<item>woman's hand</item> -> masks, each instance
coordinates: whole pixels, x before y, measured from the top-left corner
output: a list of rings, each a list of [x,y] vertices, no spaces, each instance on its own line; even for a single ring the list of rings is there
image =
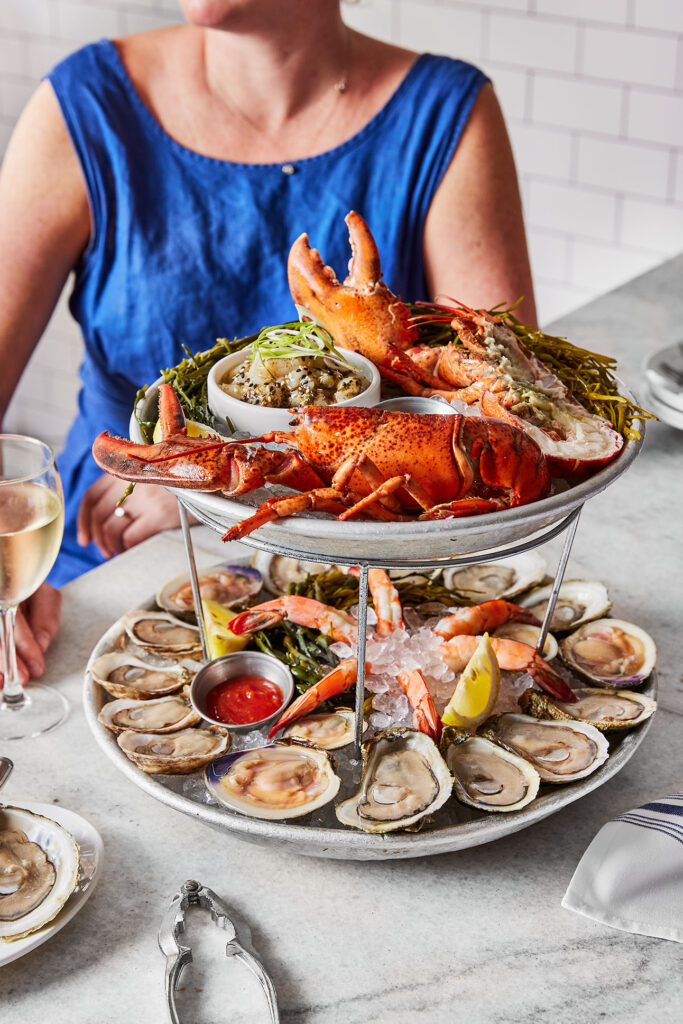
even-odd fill
[[[19,679],[23,685],[31,678],[41,677],[45,669],[44,656],[57,631],[60,620],[62,598],[60,592],[47,583],[43,583],[35,593],[20,605],[17,612],[15,636],[17,655],[17,664]]]
[[[80,545],[85,546],[93,541],[105,558],[109,558],[130,548],[162,530],[176,528],[180,523],[176,499],[162,487],[147,484],[135,488],[118,510],[117,504],[126,487],[124,481],[104,473],[85,493],[79,511],[77,523],[77,538]]]

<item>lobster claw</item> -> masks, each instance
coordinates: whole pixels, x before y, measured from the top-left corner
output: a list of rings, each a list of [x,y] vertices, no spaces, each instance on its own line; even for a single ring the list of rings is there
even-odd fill
[[[417,331],[410,323],[408,309],[381,279],[381,266],[376,243],[365,221],[358,213],[351,211],[346,218],[352,252],[348,276],[341,285],[331,267],[324,264],[318,251],[311,248],[306,234],[301,235],[293,244],[288,258],[288,278],[290,290],[295,303],[304,308],[331,333],[337,346],[362,353],[380,366],[391,359],[394,350],[403,351],[417,340]]]

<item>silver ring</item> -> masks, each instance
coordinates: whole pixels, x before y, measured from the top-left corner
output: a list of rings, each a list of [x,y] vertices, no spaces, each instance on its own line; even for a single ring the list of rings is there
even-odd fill
[[[115,517],[120,518],[126,517],[131,518],[129,514],[123,507],[119,506],[119,507],[115,508],[113,514]]]

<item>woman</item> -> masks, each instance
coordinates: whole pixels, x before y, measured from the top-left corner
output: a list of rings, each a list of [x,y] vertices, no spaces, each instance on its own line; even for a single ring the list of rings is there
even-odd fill
[[[76,270],[70,308],[82,327],[85,345],[79,413],[59,462],[68,505],[64,545],[51,579],[57,585],[177,521],[175,502],[162,488],[138,488],[116,515],[122,482],[100,474],[89,454],[93,437],[103,428],[124,435],[136,389],[182,357],[183,343],[197,351],[219,335],[240,336],[293,316],[284,273],[289,245],[304,230],[339,273],[349,255],[342,217],[353,207],[367,219],[377,239],[387,282],[395,292],[414,299],[446,292],[479,307],[526,296],[520,315],[533,323],[535,310],[514,164],[501,112],[490,84],[478,70],[461,62],[416,54],[354,33],[344,25],[336,0],[180,0],[188,24],[87,46],[56,67],[28,104],[10,142],[0,178],[0,250],[4,287],[0,303],[0,408],[3,412],[71,271]],[[59,594],[46,584],[26,606],[17,633],[24,677],[39,675],[59,618]]]

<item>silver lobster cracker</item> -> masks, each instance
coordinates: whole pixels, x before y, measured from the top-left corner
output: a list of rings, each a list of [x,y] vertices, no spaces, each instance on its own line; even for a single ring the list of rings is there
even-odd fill
[[[210,911],[213,922],[227,932],[226,957],[238,957],[251,971],[259,982],[266,998],[272,1024],[279,1024],[280,1020],[275,989],[261,962],[240,940],[237,929],[230,917],[229,908],[212,890],[193,880],[187,880],[174,896],[163,918],[158,939],[160,948],[166,959],[165,984],[166,996],[172,1024],[182,1024],[178,1015],[175,998],[177,987],[183,968],[194,960],[191,947],[180,943],[178,937],[185,931],[185,911],[191,905],[198,906]]]

